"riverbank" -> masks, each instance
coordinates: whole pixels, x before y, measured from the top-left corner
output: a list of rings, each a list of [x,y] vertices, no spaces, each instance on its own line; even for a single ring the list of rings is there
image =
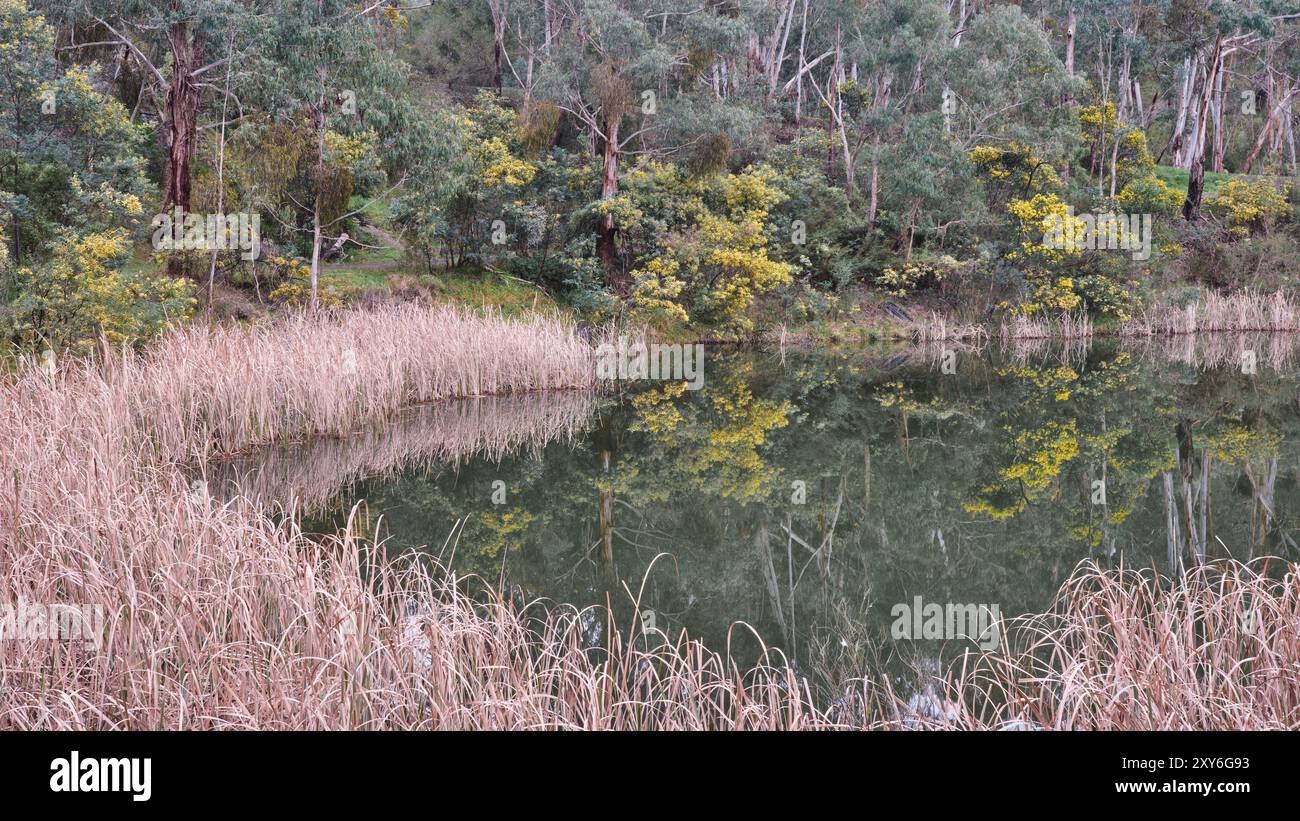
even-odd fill
[[[874,343],[882,341],[940,342],[945,341],[977,343],[993,339],[1010,340],[1073,340],[1107,337],[1140,338],[1226,333],[1292,333],[1300,331],[1300,302],[1285,292],[1238,291],[1225,294],[1202,289],[1177,300],[1161,299],[1123,319],[1103,318],[1098,320],[1081,313],[1004,314],[973,319],[968,314],[923,304],[911,305],[885,301],[871,310],[857,311],[854,317],[767,326],[760,336],[766,342],[806,346]]]

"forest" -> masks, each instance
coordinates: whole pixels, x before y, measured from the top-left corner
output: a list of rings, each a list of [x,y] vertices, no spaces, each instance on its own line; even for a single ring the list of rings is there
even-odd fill
[[[4,0],[0,12],[0,232],[0,334],[21,350],[85,350],[100,339],[135,346],[188,317],[251,319],[288,307],[403,300],[559,308],[592,323],[625,322],[681,338],[747,339],[781,330],[817,337],[917,335],[933,316],[958,329],[1075,316],[1119,332],[1138,314],[1194,303],[1207,292],[1291,293],[1299,280],[1295,121],[1300,114],[1300,6],[1287,0],[1050,0],[1020,4],[970,0],[507,0],[467,3],[172,0]]]

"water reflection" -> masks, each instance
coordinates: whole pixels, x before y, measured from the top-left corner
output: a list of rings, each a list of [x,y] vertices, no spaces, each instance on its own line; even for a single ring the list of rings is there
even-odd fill
[[[623,384],[600,397],[578,394],[501,399],[417,409],[386,429],[342,442],[321,441],[280,449],[223,469],[263,498],[302,499],[308,528],[340,527],[355,501],[364,498],[391,551],[441,550],[455,530],[454,565],[528,597],[581,605],[612,603],[630,625],[630,600],[639,595],[661,631],[685,628],[715,648],[757,654],[755,633],[730,627],[741,620],[808,669],[859,674],[875,657],[898,649],[888,642],[891,606],[912,601],[996,603],[1006,616],[1046,610],[1062,579],[1081,559],[1149,566],[1174,575],[1193,562],[1275,555],[1296,559],[1296,472],[1300,427],[1293,339],[1207,336],[1127,347],[1112,343],[1024,346],[951,351],[912,349],[819,355],[710,350],[705,388],[693,393],[674,383]]]

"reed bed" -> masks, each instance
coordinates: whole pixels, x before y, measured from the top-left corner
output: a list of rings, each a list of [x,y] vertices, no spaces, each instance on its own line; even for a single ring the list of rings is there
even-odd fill
[[[130,423],[144,430],[162,458],[202,459],[214,453],[233,453],[275,440],[321,435],[340,435],[385,418],[403,406],[454,398],[593,387],[594,379],[593,352],[566,321],[535,315],[518,320],[479,315],[454,307],[426,308],[407,303],[370,310],[352,310],[326,321],[302,312],[265,327],[193,325],[174,332],[147,353],[114,361],[104,381],[121,395]]]
[[[999,336],[1004,342],[1009,340],[1090,339],[1093,335],[1093,327],[1091,319],[1084,313],[1063,313],[1055,314],[1014,315],[1003,319],[999,329]]]
[[[948,698],[958,703],[956,726],[1108,730],[1161,730],[1300,729],[1300,593],[1296,588],[1300,566],[1290,565],[1280,577],[1268,575],[1265,561],[1249,565],[1229,562],[1197,567],[1175,585],[1149,571],[1105,571],[1085,564],[1064,584],[1053,612],[1020,620],[1010,633],[1026,642],[1024,648],[980,657],[967,674],[949,684]]]
[[[1266,294],[1254,291],[1242,291],[1224,295],[1211,291],[1204,291],[1196,301],[1182,307],[1163,302],[1143,311],[1121,327],[1120,334],[1130,336],[1178,335],[1223,332],[1290,332],[1300,330],[1300,308],[1287,294],[1280,292]]]
[[[915,323],[912,332],[912,339],[917,342],[924,343],[950,341],[959,341],[979,345],[988,341],[989,333],[982,325],[956,322],[936,312],[930,312]]]
[[[100,609],[105,618],[100,644],[10,635],[0,642],[0,729],[279,729],[422,728],[751,729],[997,727],[1012,719],[1031,726],[1297,726],[1296,568],[1280,582],[1238,567],[1170,591],[1133,573],[1112,576],[1085,567],[1066,588],[1059,613],[1026,626],[1036,652],[1004,650],[984,657],[934,695],[954,702],[937,713],[892,691],[887,677],[857,679],[824,709],[804,679],[776,653],[747,668],[683,635],[652,642],[617,631],[609,615],[482,594],[436,565],[388,558],[351,525],[323,540],[305,538],[292,520],[273,521],[244,493],[223,501],[193,488],[184,470],[188,459],[286,437],[327,434],[392,414],[401,404],[496,390],[514,393],[589,383],[588,352],[566,326],[406,308],[338,316],[317,328],[302,317],[255,329],[177,330],[145,356],[74,362],[51,376],[30,365],[0,380],[0,602],[62,603]],[[423,337],[441,329],[470,346],[458,352]],[[1249,631],[1230,629],[1247,604],[1262,614]],[[329,370],[350,348],[359,372]],[[402,344],[374,338],[391,332]]]

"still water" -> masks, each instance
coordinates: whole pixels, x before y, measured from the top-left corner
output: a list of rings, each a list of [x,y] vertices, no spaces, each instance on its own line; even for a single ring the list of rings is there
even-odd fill
[[[1296,560],[1300,452],[1300,375],[1291,338],[1222,337],[1161,342],[966,349],[893,348],[815,354],[709,348],[701,390],[670,382],[621,383],[605,392],[477,400],[411,409],[384,430],[271,450],[231,467],[249,492],[282,502],[297,499],[305,529],[325,533],[347,526],[355,504],[366,502],[351,526],[381,535],[390,554],[432,554],[518,597],[584,606],[610,604],[629,622],[633,597],[671,635],[683,628],[716,649],[753,654],[758,642],[740,621],[806,667],[835,663],[889,637],[894,605],[916,601],[996,605],[1004,617],[1046,610],[1065,576],[1082,560],[1147,567],[1174,576],[1194,562],[1279,556]]]

